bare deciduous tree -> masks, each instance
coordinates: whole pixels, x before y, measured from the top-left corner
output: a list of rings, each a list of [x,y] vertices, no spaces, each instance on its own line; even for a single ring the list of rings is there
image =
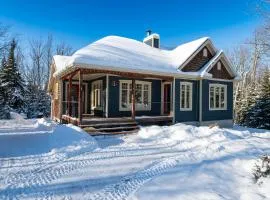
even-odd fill
[[[71,55],[73,50],[71,49],[73,48],[64,42],[62,42],[56,45],[56,55]]]
[[[42,88],[44,87],[43,82],[44,84],[44,66],[43,62],[44,50],[44,43],[42,39],[38,39],[40,40],[34,40],[30,41],[30,56],[32,60],[32,67],[30,70],[32,84],[36,85],[40,88]]]
[[[43,70],[46,70],[45,77],[46,75],[44,82],[45,80],[45,88],[46,90],[49,79],[50,68],[52,60],[53,54],[54,54],[53,45],[53,37],[52,35],[48,35],[47,41],[45,42],[44,51],[43,62],[44,60],[45,69]]]

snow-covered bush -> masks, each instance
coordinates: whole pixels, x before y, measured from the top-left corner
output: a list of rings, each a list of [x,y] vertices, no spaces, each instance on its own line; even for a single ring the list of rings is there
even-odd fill
[[[255,163],[255,167],[253,171],[253,173],[254,179],[257,184],[257,182],[262,183],[258,181],[260,180],[260,179],[264,177],[264,178],[266,177],[270,177],[270,155],[265,155],[263,156]]]

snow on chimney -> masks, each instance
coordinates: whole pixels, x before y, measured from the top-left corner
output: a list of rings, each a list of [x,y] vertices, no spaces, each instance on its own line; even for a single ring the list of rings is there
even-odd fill
[[[144,43],[152,47],[156,48],[160,48],[160,38],[159,34],[153,33],[153,35],[151,30],[148,30],[146,31],[147,35],[144,39],[143,42]]]

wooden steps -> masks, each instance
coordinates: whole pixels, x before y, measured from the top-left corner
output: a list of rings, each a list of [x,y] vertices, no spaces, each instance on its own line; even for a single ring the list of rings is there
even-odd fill
[[[110,132],[94,132],[88,133],[92,136],[110,136],[114,135],[129,134],[134,134],[138,132],[138,130],[130,130],[132,131],[127,131],[113,132],[108,133]]]
[[[84,122],[80,127],[90,134],[93,135],[104,135],[119,134],[123,134],[134,133],[138,131],[139,127],[136,121],[129,119],[123,119],[119,120],[115,119],[112,119],[108,120],[94,120],[84,121]]]
[[[82,121],[80,127],[90,134],[93,135],[106,135],[123,134],[127,134],[134,133],[138,132],[139,126],[140,125],[144,126],[153,125],[166,125],[171,124],[173,120],[171,116],[161,116],[141,117],[137,117],[136,120],[131,120],[133,119],[129,117],[113,118],[106,118],[96,117],[94,118],[89,116],[85,116]]]

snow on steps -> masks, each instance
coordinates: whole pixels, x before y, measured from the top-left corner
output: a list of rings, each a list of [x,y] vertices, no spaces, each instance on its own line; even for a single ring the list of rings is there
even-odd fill
[[[135,133],[138,131],[139,127],[136,121],[129,119],[117,119],[119,120],[105,121],[96,121],[95,123],[91,122],[87,124],[84,122],[85,123],[79,126],[83,129],[83,130],[87,132],[91,135],[102,135],[121,134],[126,134]]]
[[[99,118],[93,119],[89,118],[83,120],[82,125],[79,126],[85,131],[92,135],[102,135],[119,134],[123,134],[136,133],[139,129],[139,125],[145,126],[154,125],[168,125],[172,123],[172,117],[170,116],[141,116],[143,117],[138,117],[134,120],[128,117],[118,118]]]

